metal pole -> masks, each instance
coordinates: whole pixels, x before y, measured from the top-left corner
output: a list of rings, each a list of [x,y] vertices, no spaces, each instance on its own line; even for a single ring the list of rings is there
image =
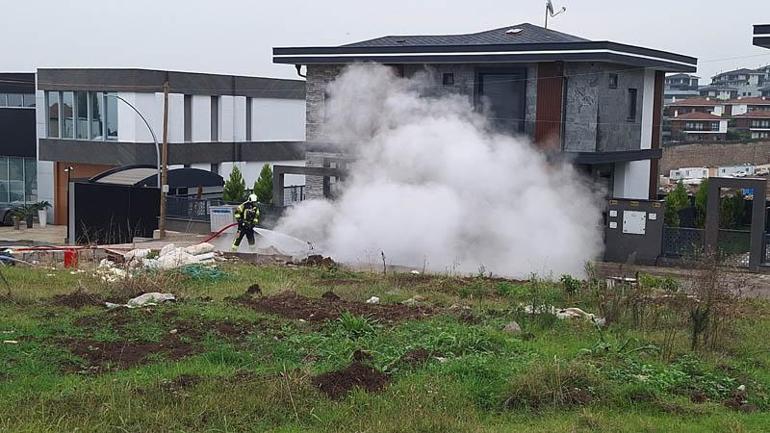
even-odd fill
[[[116,94],[105,93],[106,95],[114,97],[119,100],[123,102],[131,108],[141,118],[148,129],[153,139],[155,145],[156,155],[157,177],[157,184],[158,188],[161,188],[161,159],[159,143],[155,134],[149,123],[139,110],[133,105],[127,101],[123,98]]]
[[[168,178],[168,111],[169,83],[167,79],[163,84],[164,96],[163,127],[163,139],[161,171],[162,180],[161,183],[160,209],[159,228],[159,236],[161,240],[165,237],[165,233],[167,206]]]

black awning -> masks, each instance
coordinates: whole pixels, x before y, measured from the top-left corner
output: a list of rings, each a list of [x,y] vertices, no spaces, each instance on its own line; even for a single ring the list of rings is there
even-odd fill
[[[168,184],[170,189],[206,187],[215,187],[224,185],[224,179],[219,175],[210,171],[193,168],[182,168],[178,169],[169,170],[168,175]],[[152,187],[157,185],[157,175],[153,174],[136,183],[135,186],[145,186]]]
[[[564,152],[565,156],[571,161],[576,164],[602,164],[646,160],[661,159],[663,150],[659,149],[641,149],[629,151],[592,152]]]
[[[110,169],[95,176],[89,179],[90,182],[141,187],[157,187],[157,167],[150,165],[130,165]],[[180,188],[215,187],[224,185],[224,179],[218,174],[205,170],[193,168],[177,168],[168,171],[168,180],[169,188],[175,189]]]

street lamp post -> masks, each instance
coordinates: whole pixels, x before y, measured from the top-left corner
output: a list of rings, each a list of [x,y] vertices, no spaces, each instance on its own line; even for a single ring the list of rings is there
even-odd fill
[[[128,105],[143,121],[152,136],[156,152],[157,180],[157,184],[160,194],[160,212],[158,228],[159,228],[159,235],[162,240],[165,236],[166,203],[167,183],[167,163],[168,159],[167,152],[168,95],[169,86],[167,81],[164,84],[164,94],[163,143],[163,153],[162,155],[157,137],[148,121],[136,107],[123,98],[116,94],[104,93],[107,95],[112,96]]]
[[[70,193],[70,188],[71,174],[74,169],[72,166],[67,166],[64,170],[67,175],[67,187],[66,191],[67,197],[66,203],[67,203],[66,209],[67,215],[67,232],[66,243],[70,243],[70,236],[71,238],[70,229],[70,201],[69,197]]]
[[[162,189],[161,178],[161,162],[160,147],[155,133],[147,120],[137,108],[126,100],[117,94],[105,93],[105,95],[113,97],[123,102],[131,108],[143,121],[150,133],[153,139],[155,147],[156,153],[157,181],[157,185],[159,189]]]

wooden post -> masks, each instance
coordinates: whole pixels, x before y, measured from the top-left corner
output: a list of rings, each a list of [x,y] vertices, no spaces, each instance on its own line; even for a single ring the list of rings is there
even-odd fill
[[[159,231],[160,240],[165,238],[166,215],[166,197],[168,190],[168,105],[169,83],[167,79],[163,84],[164,98],[163,124],[161,160],[161,177],[160,206]]]

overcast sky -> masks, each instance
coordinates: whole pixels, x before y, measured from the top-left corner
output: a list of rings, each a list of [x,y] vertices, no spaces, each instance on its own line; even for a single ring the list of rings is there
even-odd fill
[[[545,0],[398,0],[378,1],[352,0],[35,0],[7,1],[3,3],[0,30],[0,71],[31,71],[38,67],[134,67],[281,77],[296,77],[293,66],[272,64],[271,48],[277,46],[334,45],[391,34],[437,34],[474,32],[526,22],[542,25]],[[551,21],[551,28],[595,40],[609,40],[692,55],[699,59],[699,76],[708,77],[720,71],[740,67],[755,67],[770,63],[770,50],[752,46],[752,24],[770,22],[770,0],[740,0],[726,8],[724,1],[706,0],[616,0],[554,0],[556,7],[567,6],[567,12]]]

